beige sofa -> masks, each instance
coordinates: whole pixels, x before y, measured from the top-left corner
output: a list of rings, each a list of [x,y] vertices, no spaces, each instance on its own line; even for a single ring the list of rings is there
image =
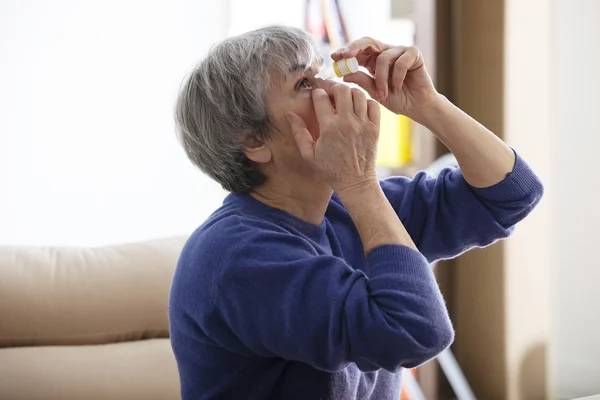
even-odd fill
[[[168,337],[168,293],[174,268],[185,238],[171,238],[134,244],[95,248],[0,247],[0,400],[58,399],[62,400],[157,399],[180,399],[178,373]]]

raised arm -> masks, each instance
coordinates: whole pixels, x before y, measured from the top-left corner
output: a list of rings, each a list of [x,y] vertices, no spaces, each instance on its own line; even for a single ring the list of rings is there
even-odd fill
[[[485,246],[510,235],[515,224],[527,216],[539,201],[543,189],[539,180],[523,160],[517,156],[516,164],[512,172],[501,182],[488,188],[475,188],[469,185],[464,178],[460,169],[445,169],[435,178],[430,178],[424,173],[417,174],[415,178],[395,177],[381,181],[381,187],[417,246],[430,262],[440,259],[451,258],[471,248]]]
[[[419,249],[430,260],[454,256],[474,246],[483,246],[508,235],[513,225],[528,214],[539,201],[544,190],[540,181],[523,160],[517,157],[514,151],[495,135],[450,102],[435,90],[420,53],[415,47],[392,46],[371,38],[365,37],[352,43],[346,48],[332,54],[334,61],[346,57],[356,57],[361,65],[367,68],[371,75],[360,72],[343,77],[345,81],[358,84],[383,105],[395,113],[406,115],[430,129],[454,154],[460,166],[460,171],[444,171],[438,179],[430,180],[423,174],[417,176],[413,182],[400,178],[387,180],[381,184],[385,193]]]

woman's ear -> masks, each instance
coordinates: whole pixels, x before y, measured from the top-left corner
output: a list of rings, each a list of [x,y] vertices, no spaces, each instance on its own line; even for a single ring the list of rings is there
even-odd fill
[[[265,164],[271,161],[272,154],[270,148],[262,142],[251,136],[248,136],[244,144],[244,153],[250,160],[260,164]]]

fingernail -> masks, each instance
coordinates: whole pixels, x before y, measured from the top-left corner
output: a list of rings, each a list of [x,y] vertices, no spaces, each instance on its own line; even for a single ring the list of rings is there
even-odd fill
[[[385,96],[385,92],[383,91],[378,91],[378,93],[377,94],[379,99],[383,99]]]

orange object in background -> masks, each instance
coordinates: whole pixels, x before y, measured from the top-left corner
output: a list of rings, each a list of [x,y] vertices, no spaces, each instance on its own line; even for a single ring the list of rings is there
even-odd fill
[[[405,389],[405,385],[403,382],[401,390],[400,400],[411,400],[411,399],[408,394],[408,393]],[[410,369],[409,371],[412,375],[416,377],[416,369]]]

